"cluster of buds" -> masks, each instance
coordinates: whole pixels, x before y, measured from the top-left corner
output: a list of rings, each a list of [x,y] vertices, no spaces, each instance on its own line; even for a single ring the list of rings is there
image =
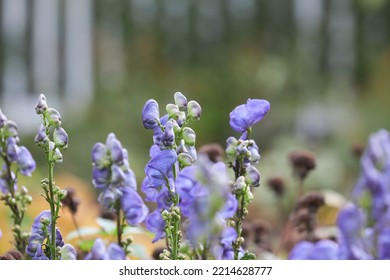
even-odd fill
[[[46,153],[48,154],[48,158],[50,163],[62,163],[63,157],[60,150],[66,150],[68,146],[68,136],[65,130],[61,126],[61,117],[59,112],[55,109],[49,108],[46,101],[46,97],[42,94],[39,95],[38,101],[35,107],[36,113],[42,116],[43,122],[40,126],[37,134],[34,139],[35,143],[40,147],[44,148]]]
[[[51,220],[51,214],[49,210],[45,210],[40,213],[35,219],[32,226],[31,231],[31,235],[29,239],[28,245],[26,248],[26,253],[34,259],[32,260],[47,260],[54,257],[50,256],[50,246],[44,242],[49,242],[51,237],[50,233],[53,226]],[[75,260],[77,255],[76,251],[72,245],[64,243],[60,230],[55,226],[56,236],[55,242],[56,250],[56,259],[62,259]]]
[[[14,223],[13,231],[15,239],[15,246],[19,251],[23,251],[27,241],[28,234],[21,231],[21,227],[24,215],[27,210],[27,206],[32,203],[32,197],[28,194],[28,190],[24,186],[18,189],[18,173],[29,177],[36,168],[36,163],[27,148],[23,146],[19,146],[19,138],[16,124],[5,116],[0,109],[0,158],[3,162],[2,168],[0,171],[0,198],[11,211],[11,217]]]
[[[251,187],[258,187],[260,184],[260,174],[254,166],[259,163],[260,159],[260,155],[256,144],[254,140],[249,140],[237,139],[233,137],[229,137],[227,140],[227,144],[226,153],[228,157],[229,162],[228,163],[233,169],[235,171],[236,175],[240,175],[236,181],[236,186],[240,186],[243,185],[239,182],[244,182]]]
[[[195,147],[196,135],[193,129],[187,126],[189,121],[196,121],[200,120],[202,110],[200,105],[196,101],[192,100],[187,102],[187,98],[180,92],[176,92],[174,95],[174,104],[167,104],[166,107],[167,114],[160,118],[159,106],[157,102],[153,99],[148,100],[145,104],[142,113],[142,118],[145,129],[154,129],[154,137],[153,135],[154,144],[160,148],[160,150],[169,149],[174,149],[178,155],[179,164],[181,168],[191,165],[196,161],[197,155]]]

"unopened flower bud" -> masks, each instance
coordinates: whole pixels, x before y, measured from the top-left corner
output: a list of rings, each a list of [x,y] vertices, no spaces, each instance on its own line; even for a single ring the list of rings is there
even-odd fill
[[[7,121],[7,118],[2,112],[0,108],[0,128],[3,128],[6,121]]]
[[[46,111],[48,107],[46,102],[46,98],[44,94],[40,94],[36,105],[35,108],[37,114],[42,114]]]
[[[161,137],[161,141],[165,147],[170,147],[174,145],[175,141],[174,126],[175,121],[172,119],[170,119],[167,123],[166,122],[165,129]]]
[[[260,174],[256,168],[252,166],[249,166],[246,170],[246,172],[245,179],[248,184],[252,187],[258,187],[260,184]]]
[[[68,135],[65,130],[61,127],[57,127],[59,128],[55,128],[53,132],[53,139],[56,146],[60,148],[65,150],[68,146]]]
[[[193,129],[189,128],[190,127],[185,127],[182,132],[182,136],[186,144],[190,146],[194,146],[195,145],[196,135]]]
[[[60,249],[61,259],[64,260],[76,260],[77,258],[77,253],[74,247],[71,245],[67,243]]]
[[[10,120],[6,120],[4,124],[5,137],[6,136],[8,136],[15,137],[18,143],[18,136],[17,127],[16,123]]]
[[[95,144],[92,149],[91,154],[93,164],[100,167],[107,166],[109,165],[108,152],[106,146],[102,143],[99,142]]]
[[[250,155],[249,159],[252,164],[256,164],[259,163],[260,159],[260,156],[257,145],[255,144],[251,145],[249,145],[248,148]]]
[[[170,219],[170,213],[166,210],[165,210],[161,212],[161,217],[166,221]]]
[[[45,226],[48,226],[50,223],[50,218],[46,217],[41,217],[40,219],[40,223]]]
[[[189,166],[193,163],[193,160],[191,156],[190,155],[185,153],[182,153],[178,155],[178,160],[180,164],[180,166],[184,167]]]
[[[233,186],[234,190],[240,190],[244,189],[245,185],[246,187],[245,177],[243,176],[239,176],[241,177],[238,177],[234,185]]]
[[[7,150],[6,151],[7,155],[7,159],[11,162],[15,162],[18,160],[18,156],[20,149],[18,146],[14,137],[8,137],[6,142],[6,146]]]
[[[174,95],[175,104],[177,105],[180,111],[186,111],[187,109],[187,98],[180,92],[176,92]]]
[[[179,116],[179,111],[180,113],[178,106],[177,106],[173,104],[167,104],[166,106],[166,110],[170,118],[177,120]]]
[[[159,112],[159,106],[157,102],[153,99],[149,99],[145,104],[142,113],[142,118],[143,124],[146,129],[152,129],[156,127],[159,123],[159,117],[160,119]]]
[[[34,142],[40,147],[44,147],[48,141],[49,140],[47,135],[46,132],[46,127],[44,125],[40,125],[38,132],[34,139]]]
[[[108,144],[107,147],[109,151],[111,160],[114,164],[115,163],[119,165],[122,165],[124,160],[124,150],[121,143],[120,142],[115,136]],[[113,133],[108,134],[111,135],[113,135]]]
[[[47,120],[50,126],[57,127],[61,126],[61,118],[60,113],[56,110],[52,108],[48,108],[44,113]]]
[[[198,102],[192,100],[188,102],[187,106],[188,114],[188,118],[192,120],[198,121],[200,119],[202,111],[202,109]]]
[[[25,200],[27,204],[31,204],[32,200],[32,197],[30,195],[26,195],[28,196],[25,196]]]
[[[58,193],[58,197],[61,201],[62,200],[65,198],[66,198],[67,194],[67,191],[65,190],[60,190]]]
[[[229,137],[226,142],[227,143],[226,154],[227,156],[231,158],[235,157],[237,149],[238,141],[235,137]]]
[[[55,146],[54,142],[49,141],[49,156],[52,162],[53,161],[55,163],[61,163],[63,159],[63,157],[59,149],[56,147]]]

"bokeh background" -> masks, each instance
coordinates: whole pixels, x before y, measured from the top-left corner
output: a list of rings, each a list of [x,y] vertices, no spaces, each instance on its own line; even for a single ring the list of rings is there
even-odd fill
[[[46,173],[43,152],[33,144],[33,139],[41,119],[35,114],[34,107],[39,93],[45,93],[49,105],[59,110],[70,139],[69,148],[64,154],[64,163],[55,168],[57,185],[75,188],[81,202],[77,218],[80,226],[94,226],[99,210],[96,204],[96,194],[91,183],[90,149],[96,141],[104,142],[108,132],[114,132],[129,151],[131,168],[135,171],[139,184],[143,178],[143,169],[148,159],[148,149],[152,142],[151,133],[143,128],[141,117],[142,105],[150,98],[157,99],[162,110],[168,102],[173,102],[173,94],[178,91],[199,102],[203,109],[202,120],[193,126],[197,134],[197,147],[210,143],[218,143],[224,146],[227,136],[238,136],[229,126],[229,112],[236,106],[246,102],[247,98],[268,99],[271,103],[271,110],[263,121],[255,127],[253,136],[263,157],[259,167],[262,177],[262,188],[255,190],[254,213],[277,226],[280,221],[280,208],[273,195],[266,187],[267,178],[281,175],[287,182],[288,192],[293,193],[295,185],[287,159],[288,152],[297,148],[306,148],[316,155],[317,167],[306,183],[306,189],[325,190],[336,204],[347,195],[355,182],[359,168],[358,158],[352,152],[354,145],[364,145],[370,133],[381,128],[389,128],[390,109],[390,1],[384,0],[197,0],[121,0],[115,1],[93,0],[0,0],[0,108],[7,117],[18,124],[22,144],[30,149],[39,166],[32,178],[21,178],[20,182],[29,188],[34,200],[25,223],[28,230],[34,215],[47,206],[41,197],[39,183]],[[10,246],[9,222],[7,209],[0,205],[0,226],[4,235],[0,242],[0,253],[4,253]],[[66,233],[75,230],[68,213],[63,210],[61,226]]]

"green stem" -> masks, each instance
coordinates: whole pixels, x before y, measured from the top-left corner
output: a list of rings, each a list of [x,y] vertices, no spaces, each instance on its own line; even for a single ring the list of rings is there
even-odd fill
[[[236,242],[241,239],[242,229],[242,223],[245,217],[245,215],[244,211],[246,207],[245,202],[245,198],[248,186],[246,186],[243,190],[236,193],[236,198],[238,202],[238,205],[236,213],[234,220],[235,224],[235,229],[237,233],[237,238],[235,243],[233,247],[234,251],[234,259],[238,261],[239,250],[241,245]],[[238,159],[236,160],[235,171],[235,179],[237,180],[240,176],[244,176],[245,174],[245,170],[243,167],[242,160]],[[248,131],[248,135],[249,133],[251,131]]]
[[[56,248],[56,223],[58,211],[57,211],[55,203],[54,194],[53,180],[54,176],[54,165],[49,158],[49,153],[47,153],[48,157],[47,156],[48,167],[49,179],[48,177],[49,185],[49,200],[51,215],[51,230],[50,247],[51,257],[52,261],[57,259]]]
[[[19,251],[23,253],[25,249],[25,242],[22,237],[21,234],[21,226],[24,215],[22,211],[20,211],[20,210],[17,203],[13,204],[9,203],[8,204],[12,213],[12,217],[14,222],[14,227],[18,226],[19,228],[20,229],[14,231],[14,235],[16,247]],[[8,160],[6,155],[2,154],[2,157],[5,163],[6,167],[8,186],[9,191],[11,195],[11,199],[14,199],[16,202],[16,197],[14,187],[15,181],[16,183],[17,173],[15,175],[15,179],[12,179],[11,167],[11,163]],[[2,149],[5,150],[5,144]]]
[[[178,258],[179,244],[179,240],[178,236],[179,228],[180,217],[178,218],[174,218],[173,230],[172,235],[172,249],[171,256],[172,260],[177,260]]]
[[[121,215],[121,207],[119,199],[116,204],[117,224],[117,242],[120,247],[123,247],[122,240],[122,229],[123,231],[121,220],[122,222]]]

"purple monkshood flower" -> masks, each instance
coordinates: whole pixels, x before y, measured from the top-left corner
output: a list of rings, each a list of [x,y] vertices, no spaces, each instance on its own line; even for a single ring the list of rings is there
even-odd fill
[[[33,224],[31,228],[31,234],[26,249],[26,253],[34,259],[47,259],[42,250],[42,247],[44,240],[50,237],[45,234],[44,228],[46,227],[46,232],[49,233],[51,232],[51,212],[48,210],[44,210],[35,218]],[[63,238],[58,228],[56,228],[56,247],[60,247],[64,246]]]
[[[233,242],[236,240],[237,236],[237,232],[231,227],[225,227],[222,231],[218,241],[216,243],[212,249],[215,258],[219,260],[232,260],[234,259],[234,255]],[[241,258],[243,254],[242,250],[241,249],[241,254],[239,254],[239,259]]]
[[[31,154],[26,147],[22,146],[19,147],[15,138],[13,137],[8,137],[7,140],[7,149],[6,151],[8,160],[11,162],[16,162],[18,166],[21,173],[26,176],[31,176],[31,173],[35,170],[36,166],[36,164]]]
[[[236,131],[243,133],[245,132],[252,126],[256,123],[262,120],[265,115],[266,115],[270,108],[270,104],[268,101],[260,99],[248,99],[246,104],[238,105],[230,114],[230,126]]]
[[[372,199],[371,208],[371,214],[375,222],[380,224],[384,224],[388,223],[388,214],[390,207],[390,133],[385,130],[381,130],[372,134],[369,139],[368,144],[361,158],[361,175],[357,183],[354,188],[352,195],[354,201],[358,201],[366,191],[370,194]]]
[[[39,247],[38,245],[36,252],[33,257],[32,260],[49,260],[49,258],[44,254],[41,244]]]
[[[8,178],[8,173],[6,164],[3,164],[2,170],[0,172],[0,190],[3,194],[7,194],[9,191],[9,181],[14,182],[14,190],[16,191],[18,187],[17,188],[17,183],[15,179],[15,175],[11,170],[11,178]]]
[[[149,99],[145,104],[142,111],[142,118],[143,124],[146,129],[152,129],[158,126],[160,117],[159,114],[159,106],[157,102],[153,99]]]
[[[114,187],[119,188],[130,187],[136,189],[136,181],[134,172],[130,168],[127,150],[123,148],[120,142],[116,138],[114,134],[110,133],[107,138],[106,144],[101,143],[97,143],[93,146],[91,154],[93,165],[93,170],[92,174],[94,186],[99,189],[103,189],[103,190]]]
[[[128,224],[134,226],[140,224],[146,217],[149,211],[145,204],[143,203],[142,199],[139,195],[133,188],[127,187],[122,190],[123,194],[121,197],[121,206],[125,217]]]
[[[389,260],[390,258],[390,228],[389,226],[387,227],[382,229],[379,234],[378,239],[378,258],[382,260]]]
[[[372,231],[366,228],[366,216],[363,210],[351,203],[349,203],[341,209],[337,218],[337,224],[340,231],[339,246],[340,244],[339,255],[339,259],[347,259],[351,260],[356,259],[372,259],[371,251],[373,246],[372,237]]]
[[[16,139],[13,137],[8,137],[6,141],[6,149],[7,159],[11,162],[16,162],[18,158],[19,149]]]
[[[92,249],[85,258],[85,260],[125,260],[126,258],[125,252],[123,250],[118,244],[114,243],[111,243],[107,248],[106,246],[101,238],[99,238],[95,240],[94,245]]]
[[[234,196],[230,193],[229,181],[225,165],[221,162],[215,163],[211,162],[206,156],[201,155],[196,165],[187,167],[180,171],[176,180],[176,187],[181,199],[179,205],[184,216],[188,218],[189,222],[187,232],[187,236],[194,246],[198,246],[200,241],[202,243],[206,240],[214,246],[217,242],[215,238],[224,226],[220,226],[226,224],[226,220],[232,217],[235,213],[237,209],[237,201]]]
[[[147,164],[145,168],[145,172],[152,186],[159,187],[165,184],[172,175],[173,167],[177,159],[177,155],[175,151],[171,150],[164,150],[154,156]]]
[[[61,249],[60,251],[61,255],[61,260],[76,260],[77,258],[77,253],[75,249],[72,245],[68,244],[65,244]]]
[[[161,214],[161,209],[157,209],[151,213],[146,217],[145,224],[148,230],[151,232],[155,233],[155,237],[152,241],[153,243],[161,239],[165,238],[166,234],[165,233],[165,222],[162,217]]]
[[[27,148],[23,146],[22,146],[18,148],[20,149],[19,150],[17,162],[20,171],[23,175],[27,176],[31,176],[32,172],[35,170],[36,166],[36,164],[31,154]]]
[[[102,190],[97,200],[106,208],[113,208],[120,199],[122,209],[129,225],[136,225],[142,222],[145,218],[148,212],[147,208],[144,204],[140,196],[136,193],[137,187],[136,180],[134,172],[130,168],[127,150],[123,148],[120,142],[112,132],[107,137],[106,144],[100,143],[96,143],[92,149],[91,155],[93,164],[93,172],[92,170],[93,183],[96,188]]]
[[[322,240],[315,243],[310,242],[306,241],[302,241],[295,245],[295,246],[290,253],[288,259],[293,260],[335,260],[339,259],[339,249],[337,243],[330,240]]]

